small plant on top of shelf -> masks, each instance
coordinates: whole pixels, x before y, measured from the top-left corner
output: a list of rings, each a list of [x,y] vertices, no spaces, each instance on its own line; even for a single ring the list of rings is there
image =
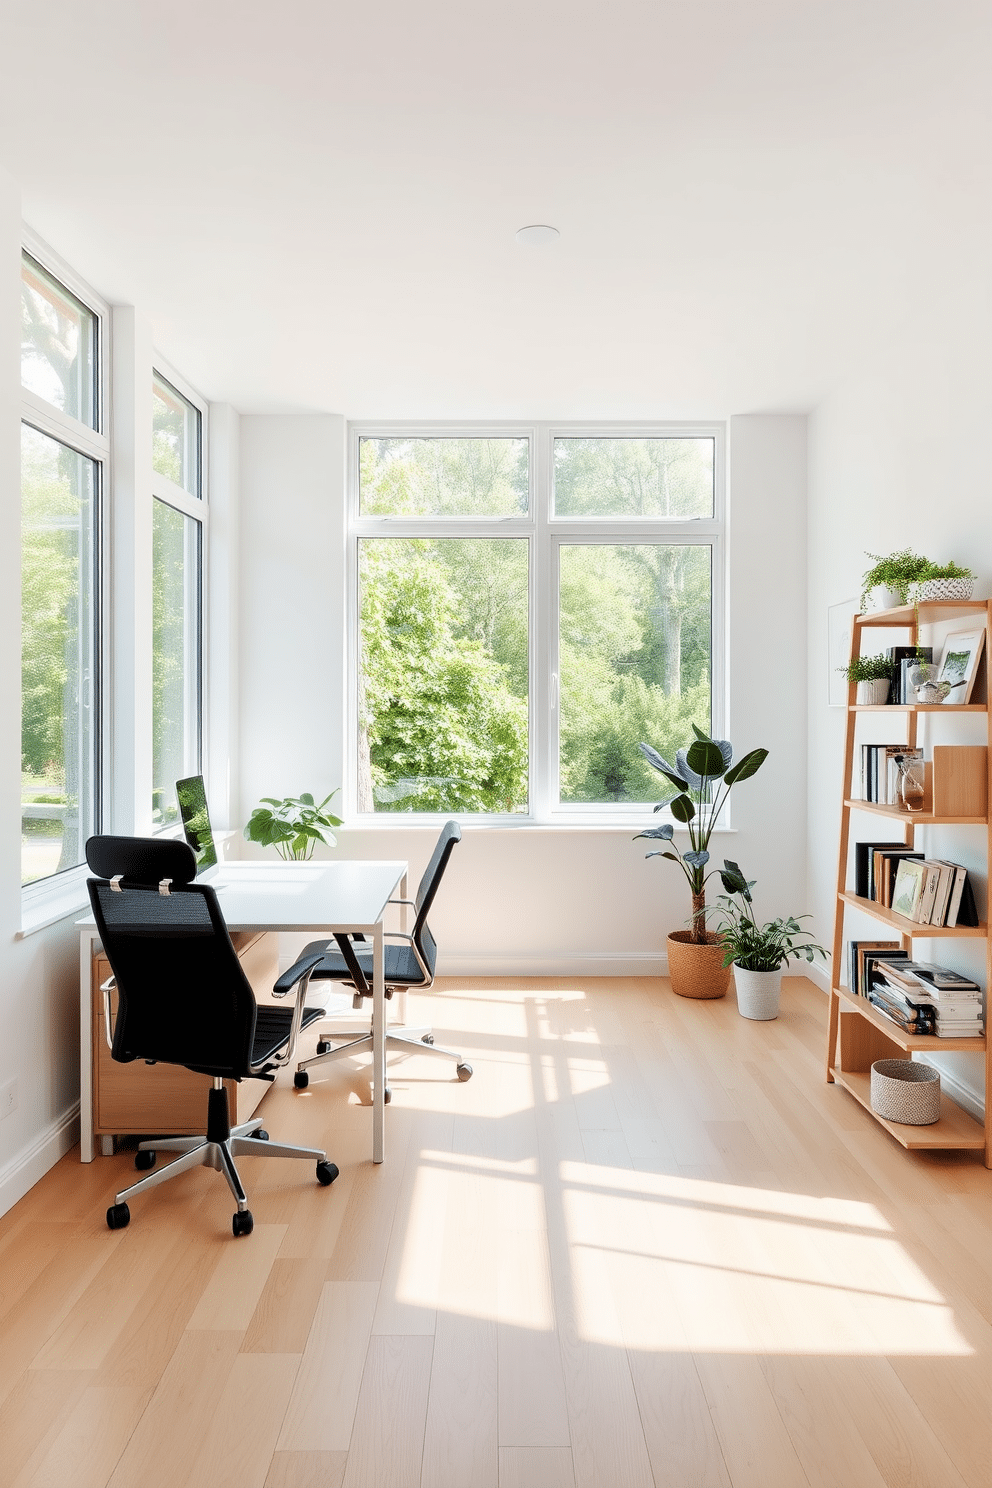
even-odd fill
[[[883,653],[875,656],[856,656],[846,665],[839,668],[849,683],[858,683],[879,680],[891,680],[894,667],[893,661]]]
[[[868,599],[872,590],[879,587],[897,592],[900,604],[909,603],[909,589],[911,585],[931,576],[930,571],[934,566],[930,559],[913,553],[908,547],[886,556],[869,553],[865,555],[874,560],[874,565],[862,575],[860,604],[862,611],[868,609]]]

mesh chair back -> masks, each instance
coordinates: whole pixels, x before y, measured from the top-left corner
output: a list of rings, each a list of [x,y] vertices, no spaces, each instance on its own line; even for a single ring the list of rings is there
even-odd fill
[[[455,844],[462,839],[461,827],[456,820],[449,820],[443,828],[429,863],[421,880],[415,900],[416,918],[412,933],[414,941],[433,977],[437,956],[437,945],[427,923],[427,916],[435,897]]]
[[[239,1079],[250,1073],[256,1014],[255,998],[232,945],[215,893],[209,885],[181,882],[183,854],[195,870],[195,856],[185,843],[96,838],[87,843],[87,862],[92,866],[126,865],[117,888],[106,877],[88,880],[90,898],[103,946],[116,979],[119,1002],[112,1049],[114,1059],[125,1062],[140,1058],[184,1065],[204,1073]],[[160,872],[163,863],[179,867],[168,895],[159,891]],[[110,878],[123,872],[118,866]]]

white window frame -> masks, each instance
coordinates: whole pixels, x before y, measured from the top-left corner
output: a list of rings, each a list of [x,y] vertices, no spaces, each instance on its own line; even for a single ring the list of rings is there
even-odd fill
[[[197,682],[195,693],[195,718],[186,720],[193,723],[197,747],[198,766],[193,773],[206,774],[207,734],[205,727],[205,700],[208,694],[207,664],[209,653],[207,630],[208,621],[207,580],[209,557],[208,442],[208,404],[164,358],[153,352],[151,376],[157,374],[186,399],[199,413],[199,495],[193,495],[151,466],[151,500],[158,500],[197,522],[200,528],[200,552],[197,633],[199,654],[195,659]],[[181,825],[171,824],[157,829],[167,835],[181,834]]]
[[[110,666],[109,579],[107,559],[107,526],[112,476],[109,422],[109,391],[111,383],[110,306],[35,233],[22,225],[22,250],[96,316],[96,428],[91,428],[21,386],[20,420],[97,463],[95,526],[96,577],[94,599],[97,632],[94,653],[98,672],[95,682],[98,737],[95,744],[96,777],[93,783],[96,794],[95,823],[103,830],[109,805],[107,769],[110,734]],[[80,902],[88,869],[82,863],[21,886],[22,932],[53,922]]]
[[[563,543],[625,544],[649,542],[711,547],[711,727],[714,737],[723,737],[726,715],[726,425],[714,421],[670,423],[550,422],[528,423],[350,423],[348,435],[348,531],[346,559],[348,708],[345,753],[347,813],[362,826],[437,823],[449,813],[357,813],[358,672],[359,664],[359,539],[377,537],[527,538],[530,542],[529,603],[529,811],[518,815],[470,813],[461,818],[474,825],[515,826],[624,826],[640,821],[653,802],[570,805],[558,803],[558,553]],[[359,443],[362,438],[419,438],[526,438],[529,444],[529,510],[522,517],[362,517],[359,508]],[[554,439],[559,438],[712,438],[714,442],[714,506],[712,518],[552,517]]]

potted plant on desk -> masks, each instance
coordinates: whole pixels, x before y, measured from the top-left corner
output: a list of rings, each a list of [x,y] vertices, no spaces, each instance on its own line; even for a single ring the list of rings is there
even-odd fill
[[[688,881],[692,898],[691,930],[670,932],[667,939],[669,974],[674,993],[690,998],[714,998],[726,995],[731,972],[724,966],[718,936],[706,928],[706,882],[715,870],[706,871],[710,856],[707,846],[731,787],[755,774],[769,753],[761,747],[744,755],[736,764],[732,763],[732,745],[726,741],[715,741],[693,724],[696,740],[685,750],[677,750],[674,769],[653,747],[642,742],[639,747],[647,760],[678,791],[675,796],[657,804],[655,812],[667,806],[675,820],[688,828],[691,850],[685,854],[675,845],[673,823],[647,829],[636,837],[660,840],[670,846],[647,853],[647,858],[661,856],[676,862]],[[724,886],[728,893],[735,892],[731,883],[724,877]]]
[[[756,881],[746,881],[737,863],[726,859],[721,877],[728,894],[719,899],[720,928],[717,933],[725,968],[732,966],[740,1015],[751,1020],[771,1020],[779,1015],[783,963],[792,958],[801,958],[809,962],[826,954],[794,917],[781,918],[759,925],[754,916],[751,891]]]
[[[312,794],[304,793],[298,798],[262,798],[262,803],[256,807],[244,829],[244,839],[266,846],[274,846],[282,858],[289,860],[306,860],[311,858],[317,841],[332,847],[337,842],[332,829],[341,825],[341,819],[326,810],[335,793],[335,789],[320,804],[316,803]]]

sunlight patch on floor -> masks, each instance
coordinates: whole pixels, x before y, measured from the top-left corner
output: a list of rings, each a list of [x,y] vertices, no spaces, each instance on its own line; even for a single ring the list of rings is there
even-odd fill
[[[973,1352],[956,1327],[952,1309],[894,1236],[883,1216],[871,1204],[574,1163],[562,1163],[563,1201],[580,1331],[585,1340],[643,1349],[769,1354],[964,1355]]]

